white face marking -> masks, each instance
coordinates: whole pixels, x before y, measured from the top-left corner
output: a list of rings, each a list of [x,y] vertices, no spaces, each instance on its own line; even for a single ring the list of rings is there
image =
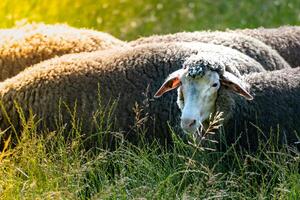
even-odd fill
[[[204,121],[209,118],[209,115],[215,111],[215,104],[217,97],[217,93],[220,87],[220,78],[218,73],[214,71],[207,70],[204,76],[197,76],[194,78],[184,75],[180,77],[181,85],[178,89],[178,96],[177,103],[182,112],[181,119],[181,126],[183,130],[187,132],[192,133],[196,132],[202,123]]]

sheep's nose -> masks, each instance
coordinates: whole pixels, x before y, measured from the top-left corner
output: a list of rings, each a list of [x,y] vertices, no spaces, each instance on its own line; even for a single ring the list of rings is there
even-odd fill
[[[197,125],[196,120],[194,119],[188,118],[185,118],[181,119],[181,126],[184,131],[192,133],[196,132],[197,128],[198,128]]]

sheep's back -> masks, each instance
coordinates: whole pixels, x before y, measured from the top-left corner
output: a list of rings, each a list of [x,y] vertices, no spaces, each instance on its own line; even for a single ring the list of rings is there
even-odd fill
[[[113,101],[117,101],[117,107],[112,117],[116,120],[116,126],[118,131],[132,134],[135,130],[135,114],[133,109],[137,103],[143,110],[143,115],[147,115],[149,118],[145,125],[147,128],[148,137],[169,138],[167,120],[176,121],[171,117],[177,117],[176,102],[175,93],[154,102],[152,98],[157,89],[167,76],[170,73],[182,67],[183,58],[197,52],[193,50],[175,45],[170,45],[163,48],[158,44],[151,47],[131,48],[118,49],[66,55],[61,57],[48,60],[28,68],[14,77],[8,79],[0,84],[0,91],[2,103],[10,118],[10,123],[2,111],[0,115],[0,123],[2,130],[8,128],[12,122],[17,130],[21,130],[21,126],[17,111],[14,105],[14,101],[18,103],[28,118],[30,110],[36,115],[36,119],[42,119],[39,130],[55,130],[58,128],[55,120],[62,116],[63,122],[70,125],[71,116],[67,108],[63,108],[65,104],[69,106],[71,110],[75,108],[79,118],[84,120],[83,127],[84,133],[89,133],[98,127],[93,122],[93,116],[101,107],[106,108],[110,106]],[[99,94],[102,100],[99,103]],[[63,103],[60,108],[59,102]]]
[[[258,39],[242,34],[230,32],[224,32],[216,31],[212,32],[208,31],[204,31],[200,32],[184,32],[172,34],[162,35],[156,35],[148,37],[143,37],[129,43],[130,45],[135,46],[142,44],[158,42],[201,42],[214,44],[221,45],[235,49],[247,55],[255,60],[261,64],[265,69],[269,71],[281,69],[286,68],[290,68],[289,64],[280,56],[278,52]]]
[[[70,27],[66,25],[56,24],[58,25],[32,24],[12,29],[5,29],[0,31],[0,82],[15,75],[27,67],[45,60],[58,56],[71,53],[88,52],[107,49],[119,46],[126,44],[125,43],[114,37],[106,33],[85,29],[78,29]]]
[[[233,30],[233,32],[236,32],[244,34],[260,40],[266,44],[277,50],[280,54],[292,67],[296,67],[300,65],[300,27],[298,26],[281,26],[283,27],[273,28],[265,28],[249,29]]]

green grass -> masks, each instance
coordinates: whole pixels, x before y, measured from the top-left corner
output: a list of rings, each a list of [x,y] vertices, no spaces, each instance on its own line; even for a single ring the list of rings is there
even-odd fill
[[[48,133],[43,136],[36,132],[36,125],[33,120],[23,121],[25,129],[16,148],[8,148],[0,154],[0,199],[121,199],[136,198],[161,199],[300,199],[300,154],[284,147],[279,149],[275,144],[261,145],[259,150],[254,154],[239,151],[234,146],[229,148],[226,152],[220,152],[200,149],[191,144],[186,144],[174,135],[175,143],[174,148],[166,148],[154,142],[150,144],[141,142],[135,145],[122,141],[115,151],[109,151],[97,144],[91,149],[84,148],[82,134],[75,126],[70,132],[60,129],[55,132]],[[264,26],[269,27],[287,24],[300,25],[300,0],[254,0],[244,1],[222,0],[215,1],[205,0],[198,1],[170,0],[151,0],[147,1],[119,0],[104,0],[100,1],[88,0],[55,0],[51,1],[33,0],[1,0],[0,5],[0,27],[5,28],[11,27],[18,23],[37,21],[48,23],[64,22],[77,27],[86,27],[108,32],[122,39],[129,40],[145,35],[207,29],[216,29],[252,27]],[[109,128],[101,124],[111,124],[105,121],[104,113],[99,110],[101,132],[105,133]],[[97,138],[103,136],[98,132]],[[65,138],[66,134],[70,135],[69,139]]]
[[[0,27],[10,27],[14,25],[16,21],[22,20],[33,21],[40,21],[48,23],[64,22],[77,27],[88,27],[108,32],[122,39],[130,40],[143,35],[150,35],[156,33],[166,33],[182,31],[187,31],[207,29],[216,29],[252,27],[264,26],[269,27],[277,26],[285,24],[300,25],[300,0],[294,0],[219,0],[215,1],[207,0],[139,0],[54,0],[50,1],[38,0],[1,0],[0,5]]]
[[[56,131],[43,134],[37,132],[37,123],[34,117],[25,118],[20,114],[24,129],[18,143],[14,148],[6,147],[0,154],[0,199],[133,199],[137,198],[158,199],[300,199],[300,153],[286,147],[281,148],[271,143],[262,143],[256,153],[241,152],[234,145],[228,147],[226,152],[215,151],[216,147],[210,139],[199,144],[190,137],[189,143],[184,142],[173,133],[174,145],[166,147],[155,141],[147,142],[140,132],[140,142],[134,145],[119,137],[115,139],[118,145],[113,151],[103,147],[101,142],[105,135],[112,131],[111,120],[107,115],[112,109],[107,109],[97,112],[99,119],[99,128],[90,140],[97,144],[91,147],[89,142],[83,137],[84,133],[80,131],[80,121],[71,110],[72,119],[70,123],[73,128],[68,131],[61,127]],[[217,128],[219,124],[218,120],[213,119],[210,127]],[[204,136],[216,129],[212,128],[207,131]],[[89,143],[89,148],[84,145]]]

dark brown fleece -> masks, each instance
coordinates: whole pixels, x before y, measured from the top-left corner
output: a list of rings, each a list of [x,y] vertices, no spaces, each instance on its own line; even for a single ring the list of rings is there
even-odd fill
[[[128,43],[133,46],[136,46],[141,44],[157,42],[202,42],[209,43],[226,46],[237,50],[245,54],[254,59],[262,65],[265,69],[269,71],[276,70],[284,68],[290,68],[289,64],[280,56],[278,52],[270,47],[259,40],[242,34],[237,33],[219,32],[220,31],[210,32],[203,31],[201,32],[186,32],[164,35],[156,35],[148,37],[141,38],[135,41]]]
[[[252,37],[256,38],[260,40],[266,44],[277,50],[284,59],[289,63],[291,67],[296,67],[300,65],[300,26],[281,26],[283,27],[273,28],[265,28],[249,29],[237,30],[233,30],[233,32],[239,32]]]
[[[85,29],[78,29],[70,27],[66,25],[59,24],[53,25],[46,25],[41,23],[39,24],[29,24],[21,27],[10,29],[0,29],[0,82],[15,75],[25,68],[44,60],[69,53],[88,52],[99,50],[108,49],[118,45],[124,45],[125,43],[114,37],[106,33]]]
[[[217,101],[217,109],[224,112],[225,121],[224,124],[226,137],[230,143],[234,143],[236,139],[242,132],[242,136],[239,143],[243,146],[252,149],[257,148],[258,142],[258,134],[261,139],[266,139],[279,133],[278,137],[279,143],[286,143],[295,145],[295,142],[300,142],[300,67],[292,69],[286,69],[270,72],[253,73],[245,77],[247,81],[251,86],[251,93],[254,97],[254,100],[248,101],[223,89],[220,92]],[[264,135],[260,132],[262,131]]]
[[[83,119],[83,127],[86,132],[95,130],[91,122],[91,116],[100,108],[98,104],[98,85],[102,99],[102,106],[106,106],[111,98],[113,100],[119,99],[115,115],[118,127],[126,132],[130,130],[134,123],[134,117],[133,108],[136,101],[140,106],[146,97],[141,93],[146,92],[148,84],[151,92],[148,97],[152,98],[153,94],[170,72],[180,68],[185,57],[192,54],[194,51],[187,48],[181,48],[175,45],[167,45],[163,47],[158,45],[154,45],[148,47],[119,49],[114,51],[102,51],[67,55],[57,58],[45,61],[25,70],[16,76],[1,83],[0,88],[2,103],[6,109],[11,120],[18,131],[21,129],[17,112],[13,105],[13,101],[18,102],[28,118],[30,108],[37,117],[42,119],[44,124],[39,128],[42,129],[46,128],[52,130],[56,130],[55,118],[58,117],[59,108],[58,103],[61,100],[73,108],[76,101],[78,117]],[[169,118],[173,121],[174,109],[178,113],[175,103],[176,99],[173,94],[154,102],[150,101],[151,105],[144,111],[151,111],[151,118],[154,118],[151,123],[156,120],[156,129],[149,128],[148,134],[164,135],[164,133],[155,133],[155,130],[167,130],[167,126],[166,122]],[[1,124],[2,130],[10,125],[1,111]],[[68,113],[63,108],[63,121],[70,124],[70,118]],[[173,97],[174,101],[170,101]]]
[[[145,100],[143,93],[147,91],[148,86],[149,92],[147,95],[150,99],[144,111],[149,113],[149,119],[146,125],[148,129],[147,134],[151,136],[159,136],[163,138],[169,138],[167,121],[169,120],[172,125],[178,125],[179,111],[176,105],[176,92],[171,92],[164,97],[154,101],[152,98],[156,91],[170,73],[182,67],[182,63],[189,57],[194,54],[203,52],[207,53],[211,52],[220,54],[227,61],[232,59],[235,62],[224,62],[227,71],[238,72],[235,68],[241,67],[246,72],[260,64],[247,56],[233,49],[216,45],[200,43],[175,43],[171,44],[160,43],[154,44],[143,45],[136,47],[129,47],[119,48],[103,51],[65,55],[61,57],[48,60],[28,68],[16,76],[1,83],[0,84],[0,92],[2,103],[6,109],[8,114],[17,130],[20,130],[19,119],[16,110],[13,105],[14,101],[18,102],[25,113],[25,117],[29,115],[30,108],[39,120],[40,117],[46,128],[52,130],[56,129],[55,118],[57,118],[59,109],[58,104],[59,100],[63,101],[72,108],[77,102],[77,112],[80,118],[84,119],[83,127],[86,132],[94,131],[95,126],[91,124],[91,117],[99,107],[98,102],[98,84],[102,99],[102,106],[106,106],[110,99],[114,100],[119,99],[117,108],[114,115],[117,120],[117,127],[126,132],[130,132],[131,128],[134,124],[134,115],[133,108],[136,101],[141,106]],[[2,110],[0,114],[0,124],[2,129],[8,128],[9,124]],[[70,123],[70,118],[68,112],[64,111],[62,117],[64,122]],[[244,66],[240,65],[244,62]]]

